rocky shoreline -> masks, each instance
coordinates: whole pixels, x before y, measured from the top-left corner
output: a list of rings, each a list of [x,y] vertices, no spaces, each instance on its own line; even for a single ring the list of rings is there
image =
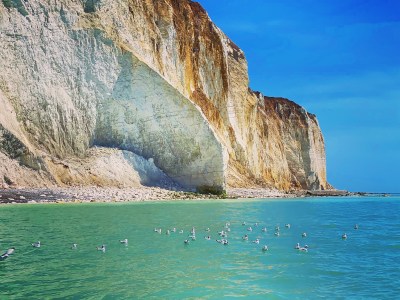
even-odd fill
[[[344,196],[365,195],[365,193],[352,193],[345,191],[334,190],[324,191],[296,191],[291,193],[287,193],[277,190],[258,188],[234,188],[228,189],[226,194],[218,196],[210,194],[202,194],[184,191],[178,191],[165,189],[157,187],[121,188],[87,187],[67,187],[69,188],[55,187],[57,188],[29,189],[25,188],[17,189],[0,189],[0,204],[47,203],[77,203],[100,202],[131,202],[154,201],[208,199],[229,199],[252,198],[288,198],[311,197],[334,196]]]

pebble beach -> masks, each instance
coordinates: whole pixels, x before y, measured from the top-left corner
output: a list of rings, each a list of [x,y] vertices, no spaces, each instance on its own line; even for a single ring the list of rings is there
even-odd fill
[[[294,195],[275,190],[263,189],[244,189],[240,188],[228,189],[226,195],[220,196],[209,194],[203,194],[178,190],[170,190],[157,187],[122,188],[88,187],[55,187],[57,188],[31,189],[24,188],[16,189],[4,189],[0,190],[0,204],[41,203],[69,203],[102,202],[124,202],[155,201],[178,200],[203,199],[230,198],[274,198],[293,197]]]

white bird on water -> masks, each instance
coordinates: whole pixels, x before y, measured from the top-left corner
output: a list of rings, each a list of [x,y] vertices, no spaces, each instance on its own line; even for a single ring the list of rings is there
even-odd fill
[[[123,244],[128,245],[128,239],[123,239],[125,240],[120,240],[120,243]]]
[[[41,242],[39,241],[37,242],[31,244],[31,245],[36,248],[42,247],[41,246]]]
[[[307,235],[304,231],[302,234],[303,239],[305,237],[307,237]]]
[[[97,250],[100,251],[105,252],[106,250],[106,248],[104,244],[100,247],[96,247]]]
[[[77,249],[77,245],[79,244],[73,243],[71,249]]]
[[[259,244],[260,240],[259,239],[255,239],[257,240],[253,241],[253,243],[258,244]]]
[[[262,249],[262,251],[265,251],[263,252],[268,251],[268,246],[266,245],[264,245]]]
[[[217,242],[223,244],[224,245],[228,245],[229,243],[227,239],[219,239],[221,240],[216,240]]]
[[[6,260],[15,250],[15,248],[13,247],[9,249],[6,252],[1,255],[0,256],[0,261]]]
[[[347,234],[345,232],[342,236],[342,239],[347,239]]]

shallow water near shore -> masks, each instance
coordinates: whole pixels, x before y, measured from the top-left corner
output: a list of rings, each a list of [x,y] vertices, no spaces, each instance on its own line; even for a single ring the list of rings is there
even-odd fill
[[[242,297],[256,299],[345,298],[396,299],[400,291],[399,267],[400,257],[400,197],[357,197],[353,198],[309,198],[305,199],[253,200],[178,201],[117,204],[89,204],[13,205],[0,207],[0,247],[2,251],[15,246],[15,252],[6,261],[0,261],[0,298],[34,299],[53,298],[117,299],[152,298],[162,299],[203,298],[213,299]],[[226,222],[230,222],[229,245],[225,246],[216,242],[217,232],[223,230]],[[183,244],[193,225],[196,229],[196,241]],[[310,250],[306,253],[293,249],[297,242],[308,245]],[[107,245],[105,254],[95,249],[102,244]],[[41,248],[32,248],[31,243],[41,240]],[[176,227],[177,232],[166,235],[166,229]],[[274,235],[276,225],[280,225],[280,237]],[[126,238],[130,241],[127,247],[118,241]],[[154,233],[154,227],[162,228],[162,234]],[[242,241],[242,235],[249,234],[249,241]],[[71,249],[72,242],[79,244],[76,250]],[[262,245],[268,245],[269,251],[261,251]],[[259,245],[251,242],[257,238],[261,239]],[[347,241],[341,238],[342,233],[347,233]],[[203,239],[208,234],[212,235],[210,241]],[[353,230],[354,224],[360,225],[358,230]],[[285,227],[286,222],[292,224],[290,229]],[[301,237],[302,232],[308,233],[306,238]],[[265,233],[261,230],[264,226],[269,230]],[[253,228],[252,232],[246,231],[249,226]],[[205,228],[210,228],[210,233],[205,232]],[[183,228],[184,234],[178,233]]]

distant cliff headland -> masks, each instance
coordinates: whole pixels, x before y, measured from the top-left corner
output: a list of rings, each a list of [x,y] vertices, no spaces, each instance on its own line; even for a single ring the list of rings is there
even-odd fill
[[[267,97],[250,89],[245,55],[210,19],[206,12],[198,3],[187,0],[150,0],[146,1],[116,0],[0,0],[0,188],[13,187],[95,186],[106,187],[175,186],[207,192],[220,192],[229,187],[238,188],[263,187],[285,191],[294,190],[322,190],[330,188],[326,176],[324,140],[315,115],[309,113],[302,107],[287,99]]]

